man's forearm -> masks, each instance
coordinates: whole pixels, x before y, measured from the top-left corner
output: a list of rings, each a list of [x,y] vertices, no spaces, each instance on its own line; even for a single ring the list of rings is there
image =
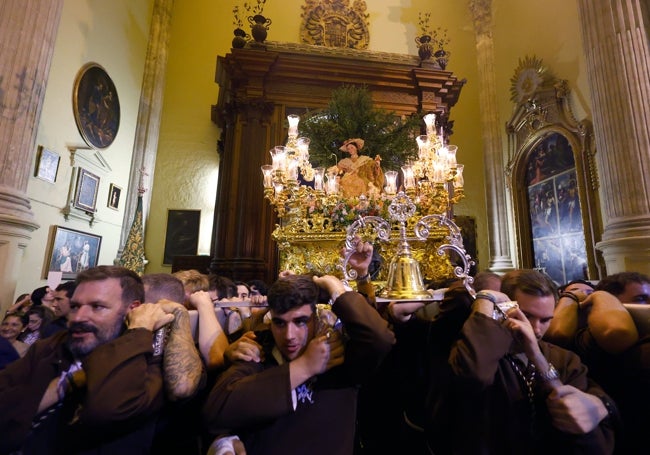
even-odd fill
[[[202,363],[193,341],[187,310],[178,309],[173,312],[174,316],[174,321],[171,326],[169,338],[165,347],[163,361],[164,382],[167,394],[172,401],[190,397],[195,394],[200,385],[203,371]]]

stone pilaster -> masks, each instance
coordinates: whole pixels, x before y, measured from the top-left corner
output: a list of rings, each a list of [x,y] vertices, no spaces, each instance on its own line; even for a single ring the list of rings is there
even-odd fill
[[[129,233],[134,217],[137,205],[138,189],[141,182],[141,169],[146,173],[146,178],[142,179],[145,183],[145,188],[151,191],[151,184],[154,180],[154,175],[162,111],[164,86],[170,34],[173,0],[156,0],[153,9],[143,80],[129,181],[128,194],[123,221],[119,251],[116,260],[120,257]],[[143,194],[143,224],[146,223],[152,192],[148,191]],[[148,187],[146,182],[150,182]]]
[[[578,4],[592,103],[598,168],[601,184],[600,189],[604,231],[597,248],[602,251],[608,274],[627,270],[650,273],[650,121],[650,72],[648,66],[650,57],[648,29],[650,22],[646,0],[579,0]]]
[[[503,127],[499,124],[496,82],[494,64],[494,46],[492,34],[492,23],[491,0],[473,0],[468,3],[473,20],[476,38],[477,60],[479,71],[479,104],[481,108],[481,129],[483,133],[485,178],[489,241],[489,269],[496,272],[504,272],[514,268],[510,243],[512,235],[512,225],[508,220],[508,201],[506,195],[506,188],[503,153],[502,134]]]
[[[30,175],[37,130],[52,56],[64,0],[3,0],[0,4],[0,99],[0,306],[2,311],[12,303],[20,263],[33,231],[39,227],[35,221],[26,192]]]

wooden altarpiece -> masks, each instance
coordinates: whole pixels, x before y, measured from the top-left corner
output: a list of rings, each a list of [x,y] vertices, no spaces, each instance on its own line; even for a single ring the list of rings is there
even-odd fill
[[[217,58],[216,81],[219,86],[218,102],[212,109],[212,119],[221,129],[221,138],[218,145],[220,160],[211,249],[210,271],[241,280],[259,278],[271,282],[277,277],[278,252],[271,234],[277,222],[272,207],[264,198],[260,166],[270,163],[269,149],[285,142],[287,134],[286,115],[326,107],[330,100],[332,91],[344,85],[365,86],[372,95],[374,106],[400,115],[434,112],[446,119],[457,101],[465,81],[457,79],[451,72],[424,64],[415,56],[348,49],[337,49],[310,45],[267,42],[264,48],[233,49],[229,54]]]

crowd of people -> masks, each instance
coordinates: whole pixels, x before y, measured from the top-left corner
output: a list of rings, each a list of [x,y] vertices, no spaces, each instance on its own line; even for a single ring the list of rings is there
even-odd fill
[[[372,245],[357,238],[349,264],[357,273],[353,287],[333,276],[296,275],[285,271],[270,286],[259,280],[244,282],[196,270],[140,275],[119,266],[99,266],[80,272],[75,280],[20,296],[5,314],[0,333],[0,454],[94,453],[273,454],[530,454],[539,453],[638,454],[647,452],[644,435],[650,394],[650,334],[640,331],[626,304],[650,304],[650,277],[630,271],[609,276],[597,283],[579,280],[558,286],[540,270],[515,270],[502,275],[482,271],[473,278],[472,289],[457,280],[431,294],[445,296],[439,301],[377,302],[368,270],[373,254]]]

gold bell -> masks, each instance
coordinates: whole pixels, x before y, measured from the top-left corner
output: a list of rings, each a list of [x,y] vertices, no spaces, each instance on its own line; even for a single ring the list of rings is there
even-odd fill
[[[412,257],[410,247],[407,241],[403,238],[400,244],[397,254],[392,260],[389,266],[389,272],[386,286],[379,295],[380,297],[392,300],[430,300],[431,296],[425,288],[418,261]]]

